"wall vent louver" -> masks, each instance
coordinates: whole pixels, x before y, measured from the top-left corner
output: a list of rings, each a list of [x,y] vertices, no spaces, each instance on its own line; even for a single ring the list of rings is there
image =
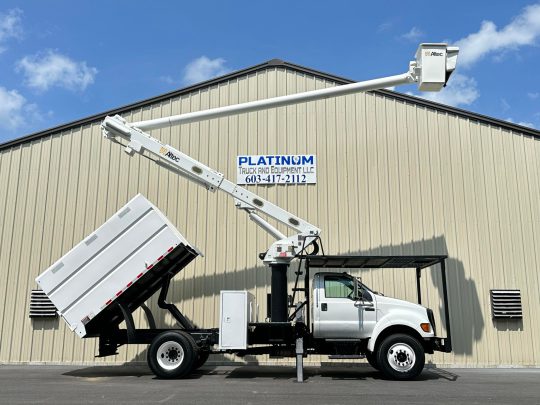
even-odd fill
[[[31,318],[53,317],[57,317],[57,310],[53,303],[49,299],[42,290],[36,289],[31,291],[30,309],[29,316]]]
[[[490,290],[492,314],[493,319],[514,318],[522,318],[522,306],[520,290],[512,290],[494,289]]]

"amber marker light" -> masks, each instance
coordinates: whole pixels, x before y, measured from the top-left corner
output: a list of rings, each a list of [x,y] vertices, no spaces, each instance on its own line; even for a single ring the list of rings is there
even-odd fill
[[[429,323],[421,323],[420,325],[421,329],[425,332],[430,332],[431,328]]]

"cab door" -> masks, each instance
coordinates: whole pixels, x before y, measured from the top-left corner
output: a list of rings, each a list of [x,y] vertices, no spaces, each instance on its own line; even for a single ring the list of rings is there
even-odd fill
[[[355,299],[355,280],[350,275],[344,274],[324,274],[318,289],[319,295],[316,309],[318,312],[318,327],[316,331],[316,337],[325,338],[348,339],[362,339],[370,337],[376,322],[376,312],[375,307],[376,303],[373,296],[366,290],[360,290],[360,296],[364,299],[360,300]]]

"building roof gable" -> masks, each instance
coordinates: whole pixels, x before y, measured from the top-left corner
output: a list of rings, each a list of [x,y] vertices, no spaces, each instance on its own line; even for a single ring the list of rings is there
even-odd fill
[[[0,144],[0,150],[49,135],[100,120],[109,115],[119,114],[150,105],[160,101],[180,96],[229,81],[239,77],[255,73],[264,70],[278,67],[290,70],[335,82],[339,85],[355,82],[349,79],[327,73],[278,59],[271,59],[269,61],[236,71],[202,82],[180,89],[166,93],[117,108],[89,116],[81,119],[40,131]],[[540,131],[484,115],[453,107],[409,95],[382,89],[373,92],[392,98],[454,115],[460,116],[475,121],[500,127],[504,129],[529,135],[540,139]]]

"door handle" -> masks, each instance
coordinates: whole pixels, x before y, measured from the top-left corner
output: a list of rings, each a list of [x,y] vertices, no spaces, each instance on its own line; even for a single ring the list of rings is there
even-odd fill
[[[327,303],[321,303],[321,311],[327,311]]]

